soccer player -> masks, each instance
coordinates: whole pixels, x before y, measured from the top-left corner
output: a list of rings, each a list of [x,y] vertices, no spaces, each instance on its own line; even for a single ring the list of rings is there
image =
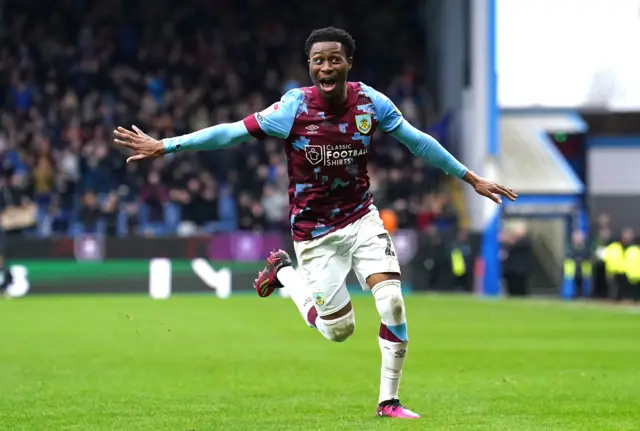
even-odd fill
[[[476,192],[500,204],[500,195],[514,201],[517,196],[513,190],[478,176],[450,155],[436,140],[409,124],[387,96],[362,83],[346,81],[352,65],[355,42],[346,31],[331,27],[312,31],[304,46],[313,86],[289,90],[279,101],[262,111],[230,124],[221,124],[185,135],[157,141],[133,125],[134,132],[121,127],[114,131],[116,142],[137,152],[126,161],[139,160],[179,151],[220,149],[255,138],[276,137],[284,139],[290,178],[289,192],[291,230],[299,268],[294,269],[290,258],[285,251],[273,251],[254,285],[259,296],[267,297],[277,288],[286,287],[306,323],[331,341],[343,342],[354,333],[355,315],[345,283],[346,276],[353,268],[364,290],[371,290],[381,320],[379,339],[382,361],[377,415],[398,418],[419,418],[417,414],[402,406],[398,396],[399,383],[408,344],[408,336],[403,297],[401,292],[400,269],[392,241],[379,216],[369,189],[367,159],[376,129],[389,134],[408,147],[413,154],[470,184]]]

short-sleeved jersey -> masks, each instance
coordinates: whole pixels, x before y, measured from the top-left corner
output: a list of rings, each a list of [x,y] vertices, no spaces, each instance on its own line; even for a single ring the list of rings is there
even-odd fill
[[[320,237],[348,225],[374,209],[367,169],[368,154],[371,150],[373,133],[377,130],[390,133],[402,123],[402,114],[385,95],[362,83],[348,82],[346,102],[338,108],[328,106],[315,87],[307,87],[290,90],[280,100],[261,112],[245,117],[244,123],[251,135],[261,140],[266,136],[278,137],[286,140],[285,152],[288,158],[290,218],[293,241],[302,241]]]

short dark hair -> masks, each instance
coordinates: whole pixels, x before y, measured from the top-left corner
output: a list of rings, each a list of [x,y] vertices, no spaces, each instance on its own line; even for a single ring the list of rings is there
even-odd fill
[[[333,27],[325,27],[327,28],[317,29],[311,32],[305,43],[305,53],[307,57],[309,57],[312,45],[319,42],[339,42],[343,47],[348,58],[352,58],[356,48],[355,41],[351,35],[344,30]]]

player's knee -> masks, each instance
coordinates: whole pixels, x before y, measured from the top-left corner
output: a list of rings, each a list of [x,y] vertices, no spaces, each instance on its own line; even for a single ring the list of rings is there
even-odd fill
[[[399,280],[386,280],[375,285],[372,289],[372,293],[376,301],[376,306],[381,317],[388,317],[394,322],[403,322],[405,318],[405,310],[404,301],[401,290],[401,284]]]
[[[335,335],[333,341],[337,342],[341,342],[345,341],[354,333],[356,324],[355,320],[352,316],[347,319],[340,325],[336,328]]]
[[[354,333],[356,325],[355,318],[353,311],[351,310],[346,314],[336,319],[327,321],[323,319],[322,323],[324,331],[322,331],[329,340],[336,342],[342,342],[346,340]]]
[[[401,290],[401,284],[399,280],[386,280],[379,283],[372,288],[372,293],[375,299],[377,309],[383,323],[388,326],[396,326],[405,324],[405,308],[404,301]]]

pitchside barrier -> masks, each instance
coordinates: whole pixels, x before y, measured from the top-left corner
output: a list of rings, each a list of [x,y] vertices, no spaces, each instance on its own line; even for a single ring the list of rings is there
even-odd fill
[[[208,237],[176,238],[108,238],[92,235],[84,235],[73,238],[43,239],[9,238],[7,245],[7,257],[14,279],[9,291],[12,296],[23,296],[27,294],[82,294],[86,293],[115,294],[128,293],[147,294],[155,298],[166,298],[174,294],[214,294],[223,299],[237,293],[250,293],[253,289],[253,281],[271,250],[280,248],[288,250],[293,258],[292,243],[289,235],[267,233],[258,235],[250,232],[219,233]],[[427,256],[431,256],[429,242],[413,231],[399,231],[394,236],[394,241],[403,274],[403,284],[406,291],[434,289],[429,284]],[[356,277],[351,273],[346,282],[354,294],[360,290]],[[447,258],[443,255],[440,274],[445,274],[449,271],[446,266]],[[441,252],[446,253],[446,240]]]

